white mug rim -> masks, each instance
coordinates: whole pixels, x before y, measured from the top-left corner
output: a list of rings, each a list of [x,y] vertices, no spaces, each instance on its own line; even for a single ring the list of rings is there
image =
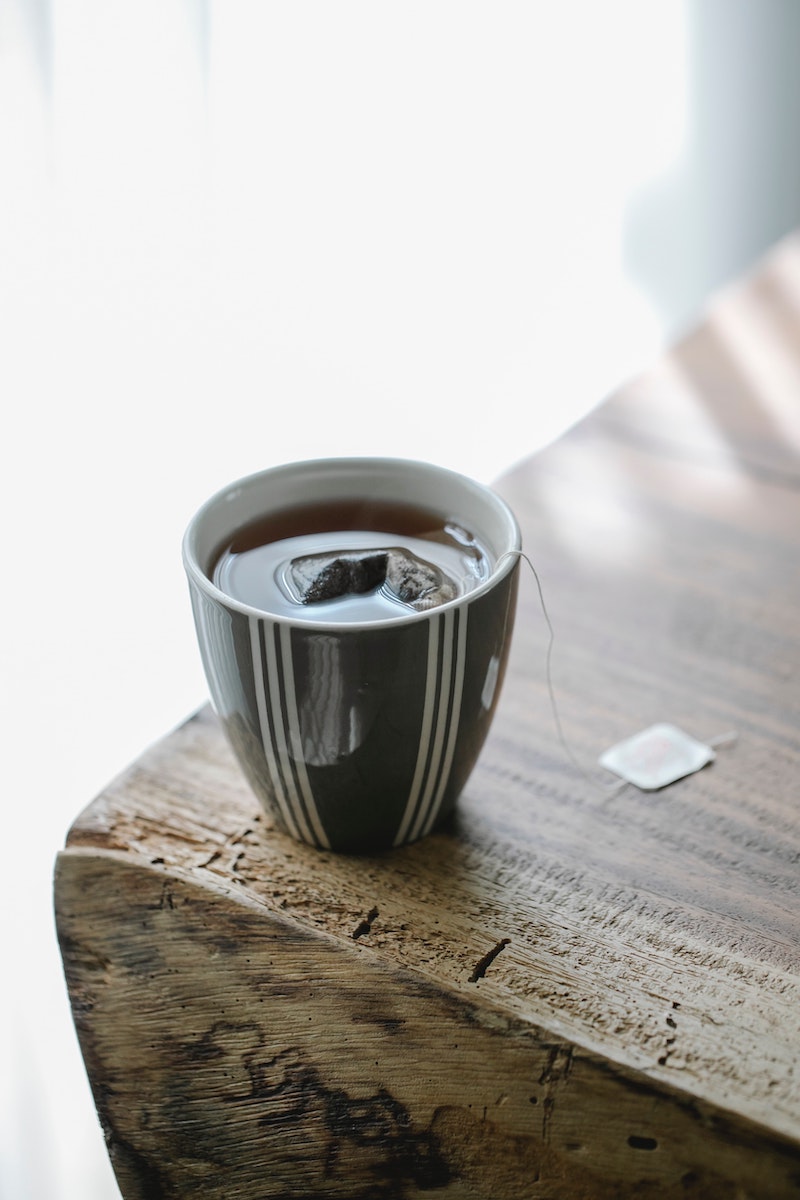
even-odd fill
[[[185,570],[189,578],[208,598],[232,611],[278,624],[340,635],[413,624],[429,620],[432,615],[473,603],[495,587],[517,566],[522,546],[521,532],[515,515],[503,498],[492,488],[452,469],[422,460],[381,456],[352,456],[308,459],[280,464],[252,473],[217,490],[197,510],[188,524],[182,543],[182,556]],[[473,589],[434,608],[366,621],[346,622],[270,612],[239,600],[216,586],[199,563],[196,544],[199,528],[209,515],[267,478],[275,480],[282,474],[291,476],[320,469],[346,471],[367,468],[416,471],[448,478],[481,498],[502,520],[506,528],[509,545],[497,554],[491,574]]]

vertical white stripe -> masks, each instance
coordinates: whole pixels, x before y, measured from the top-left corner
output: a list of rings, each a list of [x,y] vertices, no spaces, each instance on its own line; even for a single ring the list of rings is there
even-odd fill
[[[447,726],[449,693],[452,670],[454,613],[451,609],[443,614],[443,648],[442,667],[439,688],[439,702],[429,771],[421,804],[410,833],[410,840],[416,840],[421,834],[421,830],[428,813],[428,809],[436,782]]]
[[[262,742],[270,775],[281,812],[288,830],[295,838],[299,837],[297,826],[288,804],[283,788],[273,748],[269,725],[259,632],[260,623],[258,618],[251,616],[249,620],[249,627],[256,699]],[[265,640],[268,645],[271,639],[265,629]]]
[[[436,796],[423,829],[423,836],[427,835],[435,822],[449,778],[460,721],[466,658],[466,642],[468,606],[465,605],[460,611],[460,619],[457,642],[455,677],[450,724],[446,752]]]
[[[427,665],[424,702],[420,733],[420,741],[418,755],[410,792],[402,820],[394,841],[396,847],[406,840],[408,829],[415,812],[421,788],[431,738],[433,713],[436,694],[437,666],[441,614],[437,614],[429,620]]]
[[[330,843],[321,821],[306,769],[299,723],[291,646],[291,628],[287,625],[281,625],[281,648],[287,718],[293,757],[297,773],[297,779],[306,805],[306,809],[313,828],[317,844],[330,849]]]
[[[289,756],[284,727],[277,659],[274,636],[270,633],[265,639],[266,645],[266,656],[271,710],[273,715],[273,725],[275,733],[275,745],[292,811],[302,839],[311,844],[315,842],[299,797]]]

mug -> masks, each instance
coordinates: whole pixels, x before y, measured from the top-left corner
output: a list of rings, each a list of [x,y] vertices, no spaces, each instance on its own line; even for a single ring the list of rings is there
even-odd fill
[[[281,830],[302,842],[334,851],[371,853],[413,842],[436,829],[448,818],[475,764],[493,719],[507,662],[515,612],[521,535],[513,512],[492,489],[454,471],[428,463],[388,458],[330,458],[281,465],[244,478],[213,495],[192,518],[182,544],[198,641],[212,703],[249,784]],[[214,579],[218,556],[239,532],[260,519],[311,505],[319,511],[362,499],[383,505],[417,506],[471,533],[486,555],[485,573],[466,590],[430,607],[398,605],[387,615],[344,622],[329,618],[325,604],[257,605],[228,594]]]

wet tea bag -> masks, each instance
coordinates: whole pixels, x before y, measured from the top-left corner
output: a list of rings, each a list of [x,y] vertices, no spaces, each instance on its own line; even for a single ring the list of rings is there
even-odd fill
[[[293,559],[289,565],[289,578],[294,594],[301,603],[310,604],[356,595],[362,595],[377,588],[383,588],[398,601],[420,611],[453,600],[458,593],[457,587],[441,568],[403,548],[393,547],[360,552],[343,551],[303,555]]]
[[[710,745],[700,742],[673,725],[666,723],[658,723],[611,747],[598,760],[601,765],[642,790],[657,790],[699,770],[715,759],[716,754]]]

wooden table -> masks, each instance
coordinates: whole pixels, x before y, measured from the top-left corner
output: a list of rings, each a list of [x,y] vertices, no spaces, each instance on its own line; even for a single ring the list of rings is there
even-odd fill
[[[449,829],[409,848],[374,858],[337,857],[289,842],[261,814],[207,708],[149,750],[79,817],[56,866],[56,912],[67,981],[89,1078],[124,1198],[470,1197],[497,1200],[639,1197],[800,1197],[800,238],[782,243],[755,274],[719,297],[702,324],[646,375],[630,383],[556,444],[518,466],[498,484],[517,511],[556,631],[551,674],[565,736],[582,769],[576,769],[557,736],[544,670],[548,639],[534,579],[525,573],[510,669],[493,732]],[[736,731],[710,766],[658,792],[609,788],[596,759],[609,745],[661,720],[704,740]]]

